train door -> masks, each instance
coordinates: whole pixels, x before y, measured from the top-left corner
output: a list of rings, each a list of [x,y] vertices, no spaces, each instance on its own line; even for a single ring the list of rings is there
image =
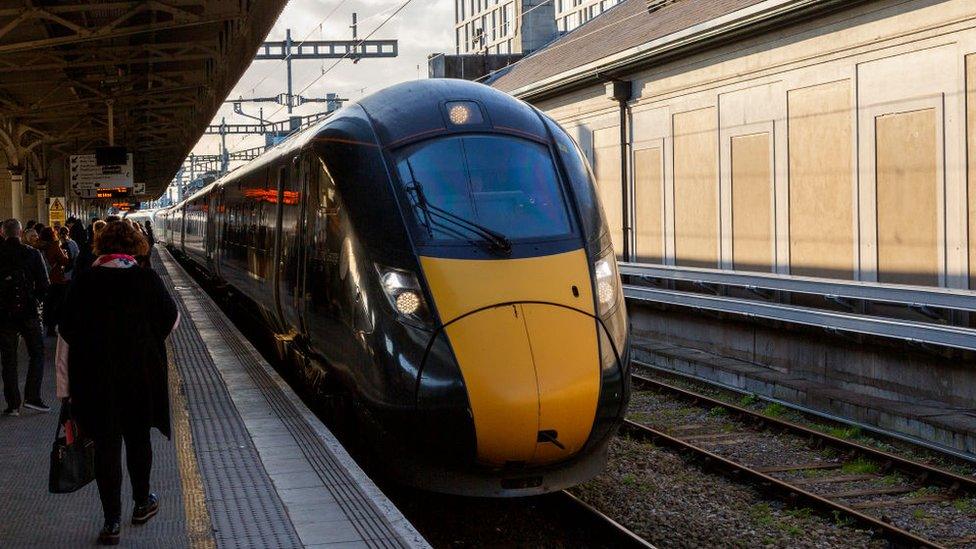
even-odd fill
[[[184,249],[185,238],[186,212],[186,206],[185,204],[179,208],[179,245],[178,250],[183,251]]]
[[[287,160],[284,165],[280,166],[277,171],[277,187],[275,197],[270,201],[274,204],[275,220],[273,226],[273,243],[271,267],[271,285],[275,310],[279,322],[283,332],[287,332],[281,301],[280,281],[286,261],[283,251],[286,247],[284,243],[283,230],[285,226],[283,203],[286,189],[290,186],[291,175],[290,164]]]
[[[310,193],[310,188],[314,187],[315,183],[310,154],[306,153],[292,163],[293,173],[291,193],[283,193],[282,210],[282,257],[278,291],[285,323],[301,334],[307,334],[307,327],[304,322],[305,315],[307,266],[308,260],[308,212],[315,209],[314,199]]]
[[[217,201],[216,196],[217,192],[211,192],[207,197],[207,203],[203,209],[204,233],[200,236],[204,239],[203,246],[207,262],[212,272],[214,272],[216,240],[215,236],[217,227],[216,218],[216,207]]]
[[[347,331],[341,322],[340,303],[343,299],[340,286],[340,211],[336,186],[323,161],[316,156],[309,158],[309,174],[306,209],[306,264],[305,291],[306,295],[303,314],[313,353],[333,363],[342,361],[342,345],[338,343],[346,340]]]
[[[226,226],[226,210],[224,196],[226,190],[221,186],[213,193],[214,197],[211,209],[211,218],[213,227],[212,254],[213,273],[219,278],[222,278],[220,266],[221,262],[221,255],[223,252],[223,243],[224,233]]]

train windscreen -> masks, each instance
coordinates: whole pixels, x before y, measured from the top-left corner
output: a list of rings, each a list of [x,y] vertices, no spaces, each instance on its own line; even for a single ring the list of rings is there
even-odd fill
[[[430,239],[435,241],[468,240],[479,230],[486,230],[512,241],[561,237],[571,233],[568,208],[549,149],[532,141],[508,137],[487,135],[465,135],[427,141],[400,151],[396,158],[397,171],[410,199],[415,219]]]

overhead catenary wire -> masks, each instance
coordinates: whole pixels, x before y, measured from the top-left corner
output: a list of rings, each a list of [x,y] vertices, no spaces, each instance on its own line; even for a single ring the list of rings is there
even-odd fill
[[[300,95],[307,90],[318,81],[330,72],[344,60],[350,57],[361,45],[367,41],[378,31],[410,4],[414,0],[406,0],[396,7],[392,6],[368,17],[360,22],[361,23],[380,17],[393,10],[385,19],[365,36],[361,39],[341,57],[335,61],[332,65],[327,68],[322,69],[321,73],[297,92],[296,95]],[[267,117],[271,119],[283,110],[286,106],[279,106],[276,110]],[[242,144],[247,138],[246,134],[234,145],[236,147]]]
[[[414,0],[405,0],[385,19],[376,27],[362,39],[357,42],[356,47],[357,48],[368,40],[377,32],[411,3]],[[350,56],[351,51],[347,51],[347,53],[335,61],[332,65],[300,90],[299,94],[304,92],[338,65],[343,60]]]
[[[321,29],[323,26],[347,0],[340,0],[335,6],[317,25],[313,26],[309,32],[296,44],[292,47],[300,48],[308,39],[316,29]],[[285,57],[275,64],[258,82],[251,86],[251,90],[252,94],[256,92],[257,87],[270,77],[274,72],[280,68],[280,64],[286,62],[292,55],[291,49]]]

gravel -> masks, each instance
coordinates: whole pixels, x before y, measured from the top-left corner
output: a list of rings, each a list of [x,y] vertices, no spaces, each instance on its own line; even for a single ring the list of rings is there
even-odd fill
[[[609,465],[605,473],[593,480],[571,491],[658,547],[884,547],[884,542],[871,538],[869,533],[822,518],[807,509],[787,509],[781,504],[767,500],[750,488],[701,471],[697,466],[686,463],[677,454],[619,436],[611,446]]]

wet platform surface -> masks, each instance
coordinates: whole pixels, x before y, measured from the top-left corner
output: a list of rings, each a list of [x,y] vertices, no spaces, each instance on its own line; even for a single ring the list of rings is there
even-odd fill
[[[122,546],[140,547],[426,547],[426,542],[356,465],[344,449],[166,251],[154,253],[154,264],[177,301],[183,319],[169,339],[173,441],[153,431],[154,463],[151,488],[161,496],[161,512],[145,526],[123,525]],[[73,494],[57,495],[47,493],[48,460],[57,420],[54,391],[53,338],[46,339],[44,399],[55,408],[48,415],[26,410],[18,418],[0,418],[0,530],[1,547],[73,547],[93,545],[103,519],[94,483]],[[129,516],[132,508],[127,479],[123,481],[123,519]],[[20,347],[21,381],[26,373],[26,351]]]

